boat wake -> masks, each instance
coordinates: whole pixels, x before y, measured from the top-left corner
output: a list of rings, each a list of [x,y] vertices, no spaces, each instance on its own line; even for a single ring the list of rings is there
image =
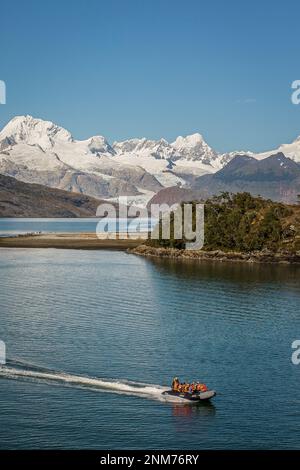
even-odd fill
[[[164,396],[161,394],[169,388],[158,385],[122,380],[104,379],[100,378],[71,374],[59,371],[48,369],[42,367],[16,360],[9,360],[5,366],[0,366],[0,378],[26,380],[50,384],[81,388],[87,388],[91,390],[102,392],[107,392],[137,396],[165,401],[179,401],[173,398]]]

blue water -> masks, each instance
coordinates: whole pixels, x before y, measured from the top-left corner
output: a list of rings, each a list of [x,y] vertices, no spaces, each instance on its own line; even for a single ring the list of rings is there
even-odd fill
[[[121,252],[41,249],[0,249],[0,338],[6,342],[9,363],[0,369],[0,449],[77,448],[234,449],[300,448],[300,366],[293,365],[291,343],[300,337],[300,305],[299,268],[290,266],[179,262],[164,260],[153,261]],[[211,404],[194,406],[162,401],[159,393],[176,373],[182,380],[199,379],[218,392]]]
[[[96,229],[102,232],[116,231],[112,228],[106,227],[105,221],[111,222],[111,227],[115,227],[112,219],[102,219],[104,225],[101,229],[98,224],[101,219],[99,218],[48,218],[0,218],[0,237],[37,232],[48,233],[58,232],[61,233],[91,233],[96,232]],[[155,224],[155,220],[141,219],[118,219],[115,225],[117,232],[124,232],[128,230],[129,232],[144,231],[153,228]]]

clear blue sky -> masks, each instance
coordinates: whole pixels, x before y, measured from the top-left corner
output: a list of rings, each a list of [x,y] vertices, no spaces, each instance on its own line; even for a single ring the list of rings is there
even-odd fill
[[[300,3],[296,0],[275,1],[261,0],[242,1],[160,0],[44,0],[2,2],[0,36],[1,51],[0,78],[7,84],[7,105],[0,105],[0,124],[1,128],[13,115],[29,114],[56,122],[71,131],[75,138],[86,138],[97,133],[106,136],[110,141],[138,137],[174,139],[178,134],[202,133],[210,145],[220,151],[239,149],[264,150],[292,140],[300,133],[300,107],[291,104],[291,83],[300,77],[300,43],[299,39]]]

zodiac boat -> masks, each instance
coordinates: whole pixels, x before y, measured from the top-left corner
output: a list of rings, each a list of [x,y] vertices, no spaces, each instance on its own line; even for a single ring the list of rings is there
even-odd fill
[[[188,393],[183,392],[179,392],[171,390],[168,390],[161,393],[165,396],[176,397],[191,402],[199,402],[207,400],[209,400],[215,396],[216,394],[217,393],[213,390],[208,390],[201,392]]]

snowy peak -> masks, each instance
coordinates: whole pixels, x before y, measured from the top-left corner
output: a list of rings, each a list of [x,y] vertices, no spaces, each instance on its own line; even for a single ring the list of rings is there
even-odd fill
[[[115,153],[114,149],[111,146],[106,139],[102,136],[94,136],[87,140],[87,146],[89,150],[92,154],[98,154],[96,155],[103,154],[109,154],[114,155]]]
[[[189,161],[198,161],[204,164],[212,165],[217,161],[218,155],[205,141],[202,135],[198,133],[193,134],[185,137],[179,136],[171,145],[175,148],[180,157],[178,158],[184,158]]]
[[[217,153],[206,143],[201,134],[197,133],[185,137],[179,136],[173,143],[169,143],[166,139],[153,140],[149,140],[145,138],[137,139],[131,139],[126,141],[113,143],[113,147],[117,155],[127,155],[131,154],[134,156],[140,155],[142,157],[152,157],[158,160],[163,159],[175,162],[189,162],[193,161],[211,165],[213,161],[217,159]]]
[[[134,155],[151,156],[157,159],[168,159],[174,155],[175,151],[173,147],[164,139],[157,140],[151,140],[144,138],[138,139],[132,139],[121,142],[116,142],[112,145],[114,149],[118,155],[122,155],[131,153]]]
[[[120,154],[127,153],[134,151],[142,141],[144,141],[147,139],[139,139],[135,138],[137,139],[131,139],[119,142],[115,141],[112,146],[116,153]]]
[[[257,154],[252,154],[259,160],[261,160],[266,158],[273,154],[282,153],[288,158],[295,161],[295,162],[300,163],[300,136],[298,136],[292,143],[279,145],[279,147],[273,150]]]
[[[188,147],[193,148],[198,145],[203,143],[204,141],[203,137],[202,135],[198,133],[193,133],[195,134],[188,135],[184,137],[182,136],[178,136],[175,141],[171,144],[174,147],[179,149]]]
[[[40,119],[36,119],[28,115],[26,116],[18,116],[12,119],[3,129],[0,133],[0,141],[4,140],[12,145],[19,143],[25,143],[29,145],[38,145],[45,151],[52,148],[55,142],[72,142],[73,140],[72,135],[65,129],[57,125],[50,121],[45,121]]]
[[[92,154],[99,156],[101,154],[106,154],[114,155],[115,153],[111,146],[103,136],[98,135],[82,141],[74,139],[69,131],[57,125],[50,121],[45,121],[40,119],[36,119],[28,115],[26,116],[18,116],[12,119],[3,129],[0,133],[0,150],[19,144],[26,144],[32,146],[37,146],[45,152],[50,151],[58,153],[64,152],[68,149],[75,153],[80,153],[81,155]]]

